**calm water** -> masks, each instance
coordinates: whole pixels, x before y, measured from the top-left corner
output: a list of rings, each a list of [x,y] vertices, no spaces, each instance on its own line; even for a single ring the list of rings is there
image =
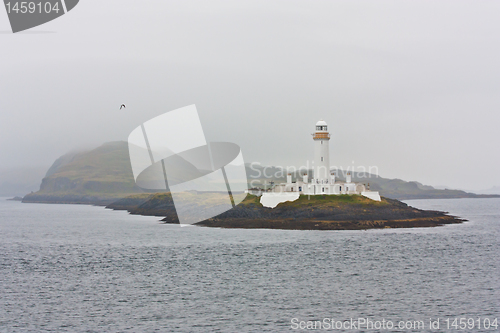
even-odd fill
[[[429,318],[440,319],[440,332],[447,332],[444,321],[455,317],[500,319],[500,199],[495,199],[409,200],[411,205],[421,208],[445,211],[469,219],[468,223],[437,228],[355,231],[224,230],[159,224],[157,218],[135,216],[91,206],[28,204],[0,200],[0,332],[40,331],[81,332],[274,332],[291,331],[292,317],[299,321],[333,319],[367,318],[373,321],[390,320],[394,323],[423,320],[426,328],[404,331],[427,332]],[[468,332],[494,331],[476,327]]]

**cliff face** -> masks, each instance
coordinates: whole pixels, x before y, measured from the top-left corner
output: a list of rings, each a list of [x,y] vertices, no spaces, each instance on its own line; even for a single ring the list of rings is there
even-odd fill
[[[457,219],[442,212],[420,210],[409,206],[399,201],[385,198],[380,203],[358,195],[322,196],[301,196],[297,201],[281,203],[274,209],[263,207],[259,201],[259,197],[248,195],[244,201],[234,208],[210,219],[197,223],[201,226],[231,228],[264,228],[310,230],[351,230],[379,228],[430,227],[453,223],[460,223],[464,220]],[[127,210],[133,214],[160,216],[166,216],[162,221],[166,223],[178,223],[174,205],[169,193],[149,195],[138,195],[123,199],[106,207],[106,208]],[[202,202],[197,206],[192,209],[205,209]]]

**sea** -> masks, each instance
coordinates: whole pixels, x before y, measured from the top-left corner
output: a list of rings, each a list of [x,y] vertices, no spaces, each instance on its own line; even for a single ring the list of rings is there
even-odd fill
[[[500,332],[500,199],[446,199],[405,201],[416,208],[445,211],[469,221],[464,223],[432,228],[392,229],[357,231],[311,231],[222,229],[161,224],[158,217],[133,216],[126,212],[85,205],[29,204],[0,199],[0,332],[291,332],[302,331],[388,332]]]

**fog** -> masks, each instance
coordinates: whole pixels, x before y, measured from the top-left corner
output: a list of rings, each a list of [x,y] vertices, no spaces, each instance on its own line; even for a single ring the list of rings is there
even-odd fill
[[[6,12],[0,8],[0,168],[50,166],[55,159],[70,150],[98,146],[107,141],[126,140],[131,131],[145,121],[158,115],[187,105],[196,104],[208,140],[234,142],[241,146],[246,162],[258,162],[264,165],[301,166],[314,157],[311,134],[318,119],[326,120],[332,135],[330,162],[337,167],[375,166],[381,176],[464,189],[478,190],[500,185],[500,157],[498,153],[500,114],[500,3],[493,1],[212,1],[181,1],[83,0],[69,13],[55,20],[25,32],[12,34]],[[123,102],[127,109],[118,110]]]

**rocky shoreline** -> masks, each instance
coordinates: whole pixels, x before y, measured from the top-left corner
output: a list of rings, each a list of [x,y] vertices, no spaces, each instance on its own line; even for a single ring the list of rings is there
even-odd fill
[[[195,225],[207,227],[252,229],[253,228],[303,230],[356,230],[394,228],[434,227],[465,222],[465,220],[449,215],[445,212],[420,210],[394,199],[382,198],[382,202],[376,202],[359,195],[317,196],[302,196],[296,201],[283,203],[272,209],[264,207],[259,203],[259,197],[248,195],[245,200],[233,209],[210,219],[198,223]],[[108,206],[109,209],[126,210],[132,214],[156,216],[163,216],[163,223],[178,223],[174,205],[169,193],[161,194],[147,194],[137,195],[122,199]],[[192,209],[205,209],[201,202],[198,207]]]

